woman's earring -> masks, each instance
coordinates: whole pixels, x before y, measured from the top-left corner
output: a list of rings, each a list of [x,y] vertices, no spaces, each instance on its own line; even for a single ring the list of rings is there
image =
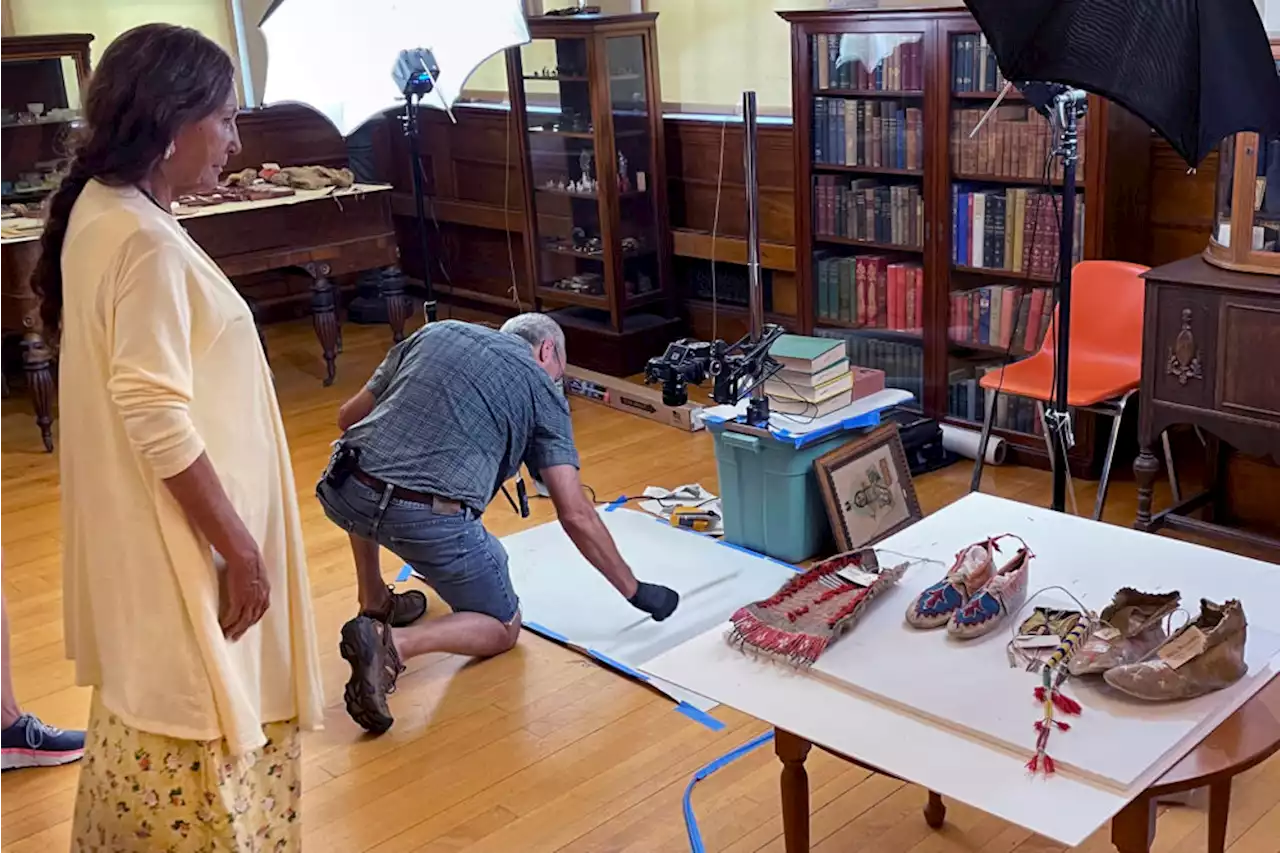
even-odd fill
[[[176,146],[174,142],[171,141],[166,148],[163,156],[165,160],[171,159],[174,154],[176,150]]]

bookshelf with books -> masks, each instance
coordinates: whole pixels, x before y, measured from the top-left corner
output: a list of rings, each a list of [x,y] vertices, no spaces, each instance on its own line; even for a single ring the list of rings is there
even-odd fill
[[[978,383],[985,373],[1037,350],[1051,320],[1057,292],[1062,167],[1050,154],[1056,140],[1048,122],[1013,88],[978,127],[1005,85],[993,56],[974,20],[965,10],[883,10],[781,12],[792,28],[798,332],[845,340],[852,364],[885,370],[887,386],[912,391],[924,413],[963,425],[980,426],[986,403]],[[1145,232],[1131,223],[1146,221],[1150,130],[1124,110],[1092,96],[1080,130],[1074,262],[1088,257],[1143,261],[1147,252]],[[1021,462],[1048,464],[1032,403],[1011,399],[998,402],[995,422]],[[1099,454],[1090,417],[1078,417],[1072,467],[1079,475],[1097,471]]]

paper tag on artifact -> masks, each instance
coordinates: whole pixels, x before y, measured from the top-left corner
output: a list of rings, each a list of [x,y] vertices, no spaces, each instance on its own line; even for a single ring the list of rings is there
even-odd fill
[[[1207,643],[1207,639],[1197,626],[1191,626],[1175,639],[1168,643],[1160,649],[1159,656],[1167,665],[1176,670],[1203,652]]]
[[[847,566],[836,571],[837,576],[857,586],[866,588],[871,586],[880,578],[877,573],[866,571],[855,566]]]
[[[1015,638],[1015,644],[1019,647],[1025,649],[1044,649],[1055,648],[1061,643],[1061,638],[1055,635],[1020,635]]]
[[[1117,629],[1108,625],[1103,625],[1093,632],[1093,638],[1106,642],[1111,642],[1121,637],[1121,632]]]

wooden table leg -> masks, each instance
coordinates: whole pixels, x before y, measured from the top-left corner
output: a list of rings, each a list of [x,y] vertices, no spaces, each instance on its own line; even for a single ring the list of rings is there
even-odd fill
[[[40,430],[46,452],[52,452],[54,447],[51,428],[53,403],[56,393],[52,369],[53,360],[52,355],[40,331],[36,330],[29,330],[24,333],[22,343],[22,356],[29,393],[34,408],[36,424]]]
[[[1230,777],[1220,781],[1212,783],[1209,787],[1208,843],[1207,853],[1225,853],[1232,781]]]
[[[393,333],[393,343],[399,343],[405,339],[404,329],[411,312],[411,305],[405,293],[403,276],[395,270],[383,269],[379,277],[379,287],[386,305],[388,321]]]
[[[1152,452],[1149,437],[1144,436],[1141,440],[1140,451],[1133,465],[1137,489],[1137,518],[1134,526],[1139,529],[1149,529],[1152,515],[1151,510],[1154,484],[1160,470],[1159,460]]]
[[[336,306],[336,292],[332,282],[328,277],[330,272],[329,264],[308,264],[305,269],[312,278],[312,302],[313,324],[321,346],[326,366],[326,375],[323,384],[330,387],[336,376],[336,360],[339,344],[339,329]]]
[[[809,788],[805,761],[812,746],[809,742],[781,729],[775,729],[775,751],[783,765],[781,776],[781,798],[784,833],[784,848],[786,853],[808,853],[810,846]]]
[[[1154,799],[1143,795],[1127,806],[1112,819],[1112,842],[1118,853],[1149,853],[1155,834],[1156,808]]]
[[[939,829],[944,825],[946,813],[946,807],[941,795],[932,791],[928,791],[928,800],[923,812],[926,823],[930,828]]]

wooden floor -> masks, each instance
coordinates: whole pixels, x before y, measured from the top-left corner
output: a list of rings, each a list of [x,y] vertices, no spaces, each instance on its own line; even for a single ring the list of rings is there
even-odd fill
[[[354,613],[355,587],[346,537],[323,517],[311,488],[327,457],[338,404],[368,376],[388,344],[386,329],[348,326],[335,387],[321,387],[322,364],[308,323],[269,328],[268,336],[298,484],[326,682],[327,728],[305,739],[303,816],[307,851],[464,851],[490,853],[689,850],[680,807],[684,789],[694,771],[764,730],[762,723],[723,707],[714,712],[727,726],[717,733],[673,711],[671,702],[546,640],[525,633],[512,653],[478,664],[445,655],[412,661],[391,702],[397,725],[382,739],[366,739],[341,709],[341,691],[347,671],[336,650],[339,626]],[[81,727],[87,719],[88,692],[73,686],[73,669],[62,657],[57,458],[43,453],[24,399],[9,399],[3,406],[3,584],[10,608],[15,689],[27,709],[62,727]],[[926,794],[918,788],[852,768],[815,751],[810,761],[814,847],[817,851],[1050,853],[1062,847],[954,802],[943,830],[929,831],[920,814]],[[573,409],[585,480],[602,500],[652,484],[671,486],[695,480],[716,489],[712,441],[575,399]],[[776,760],[765,747],[700,783],[694,801],[708,851],[782,851]],[[3,851],[45,853],[67,849],[77,770],[72,767],[4,774],[0,801]],[[1237,780],[1228,837],[1232,853],[1280,852],[1280,761],[1277,757]],[[1156,851],[1190,853],[1205,849],[1203,811],[1176,805],[1161,813]],[[989,468],[984,490],[1031,503],[1048,504],[1049,478],[1041,471]],[[926,512],[935,510],[966,492],[970,468],[959,465],[921,478],[916,485]],[[532,518],[523,522],[499,499],[485,519],[498,536],[553,518],[549,501],[535,501]],[[1108,521],[1127,525],[1135,514],[1132,482],[1119,482],[1109,502]],[[1105,829],[1078,849],[1109,851]],[[1093,484],[1077,483],[1080,506],[1092,506]],[[398,567],[391,555],[383,555],[388,578]]]

